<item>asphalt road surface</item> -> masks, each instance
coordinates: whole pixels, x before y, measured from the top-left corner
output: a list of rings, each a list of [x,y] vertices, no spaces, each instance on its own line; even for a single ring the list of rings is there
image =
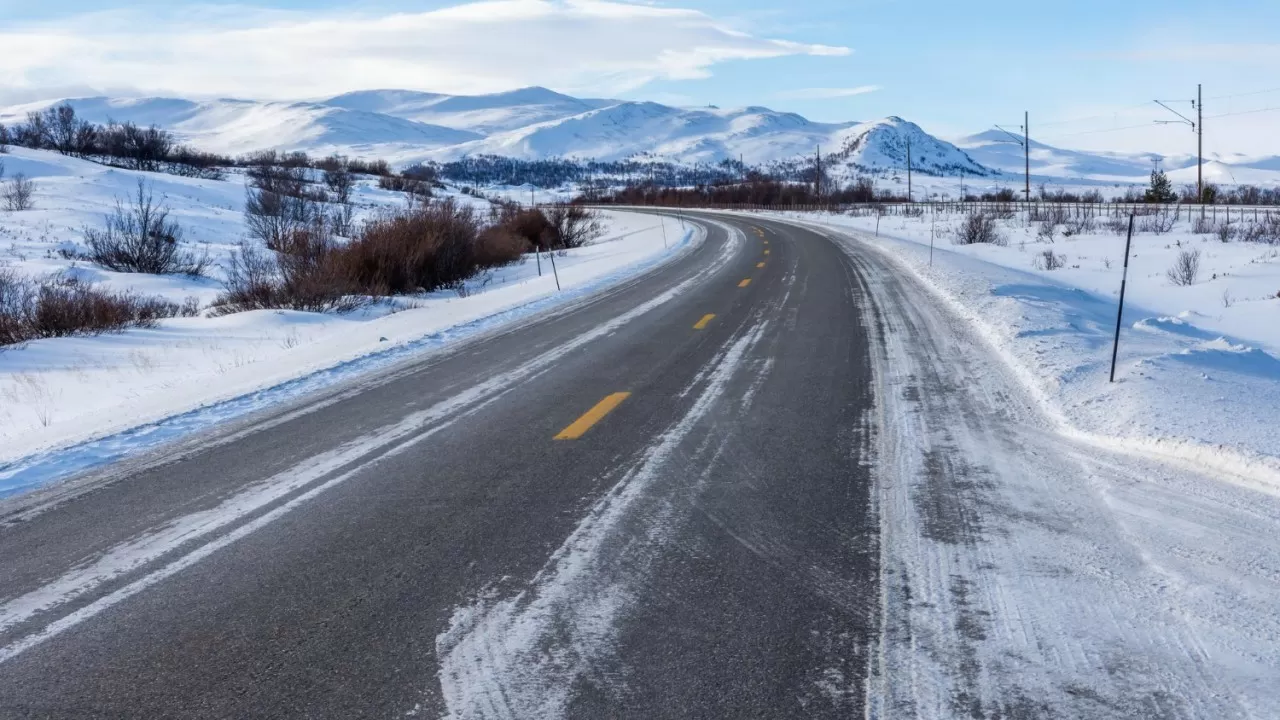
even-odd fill
[[[443,717],[470,718],[1221,717],[1275,700],[1258,680],[1270,668],[1225,671],[1185,652],[1195,644],[1155,606],[1126,614],[1143,590],[1144,566],[1129,567],[1123,589],[1078,568],[1125,568],[1133,553],[1071,483],[1149,471],[1064,442],[986,356],[887,261],[826,233],[763,218],[703,216],[704,242],[669,265],[574,307],[247,420],[154,454],[0,506],[0,716],[52,718]],[[1044,542],[1084,560],[1049,567]],[[1257,540],[1265,522],[1238,525],[1242,545]]]

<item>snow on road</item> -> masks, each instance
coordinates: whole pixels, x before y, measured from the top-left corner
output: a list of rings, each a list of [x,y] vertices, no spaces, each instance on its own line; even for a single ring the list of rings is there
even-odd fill
[[[1065,433],[988,341],[871,240],[832,235],[849,247],[868,284],[882,332],[875,356],[881,433],[877,460],[881,525],[882,628],[878,667],[874,668],[871,717],[1263,718],[1280,716],[1280,611],[1275,602],[1280,590],[1280,496],[1221,481],[1216,475],[1115,451]]]

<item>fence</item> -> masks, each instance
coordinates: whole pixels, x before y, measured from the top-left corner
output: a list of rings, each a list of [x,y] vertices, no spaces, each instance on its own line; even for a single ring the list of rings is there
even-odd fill
[[[1030,211],[1033,215],[1063,212],[1068,217],[1122,217],[1132,213],[1141,216],[1162,215],[1189,221],[1202,217],[1214,222],[1270,221],[1273,217],[1280,221],[1280,206],[1211,205],[1189,204],[1154,204],[1111,202],[1099,203],[1041,202],[993,202],[985,201],[963,202],[931,202],[779,205],[732,204],[704,204],[683,206],[659,205],[652,207],[754,211],[800,212],[825,212],[829,213],[910,216],[937,214],[965,214],[979,212],[1006,215]]]

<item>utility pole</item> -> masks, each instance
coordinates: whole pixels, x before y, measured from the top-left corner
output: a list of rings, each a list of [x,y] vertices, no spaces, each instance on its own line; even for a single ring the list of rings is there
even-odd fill
[[[1193,121],[1159,100],[1154,101],[1159,105],[1177,116],[1180,120],[1154,121],[1158,124],[1180,123],[1189,125],[1197,135],[1198,141],[1198,147],[1197,156],[1198,160],[1197,183],[1198,202],[1202,205],[1202,213],[1203,215],[1204,194],[1202,170],[1203,166],[1203,133],[1202,84],[1197,85],[1197,99],[1192,101],[1192,106],[1198,112],[1197,120]]]
[[[1204,193],[1202,172],[1203,168],[1203,117],[1202,84],[1198,84],[1196,108],[1198,113],[1196,126],[1198,137],[1198,167],[1197,178],[1198,200],[1202,207],[1202,216],[1205,197]]]
[[[1029,159],[1029,111],[1024,111],[1024,144],[1025,166],[1025,199],[1029,204],[1030,198]]]
[[[819,202],[821,199],[820,181],[821,175],[821,161],[820,146],[818,146],[816,152],[815,177],[815,197]]]
[[[908,203],[913,202],[912,193],[912,178],[911,155],[911,147],[910,136],[908,136],[906,140],[906,155],[907,163],[908,185]]]
[[[1025,171],[1025,198],[1028,203],[1030,202],[1030,183],[1029,160],[1029,112],[1024,112],[1024,123],[1022,127],[1023,132],[1020,138],[999,125],[994,127],[1010,137],[1012,141],[1024,147]]]

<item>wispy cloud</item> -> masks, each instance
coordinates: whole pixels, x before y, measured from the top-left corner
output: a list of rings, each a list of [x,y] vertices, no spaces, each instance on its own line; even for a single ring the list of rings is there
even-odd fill
[[[657,79],[705,79],[719,62],[800,55],[843,56],[850,49],[753,36],[731,28],[705,13],[693,10],[602,0],[481,0],[430,11],[377,14],[330,11],[285,11],[213,5],[157,14],[136,10],[89,13],[49,22],[0,28],[0,97],[52,86],[134,87],[141,91],[279,98],[320,96],[358,89],[391,87],[461,93],[491,92],[536,83],[569,92],[608,94],[628,92]]]
[[[865,85],[856,87],[842,88],[804,88],[778,93],[777,97],[787,99],[831,99],[852,97],[878,91],[882,87],[875,85]]]

